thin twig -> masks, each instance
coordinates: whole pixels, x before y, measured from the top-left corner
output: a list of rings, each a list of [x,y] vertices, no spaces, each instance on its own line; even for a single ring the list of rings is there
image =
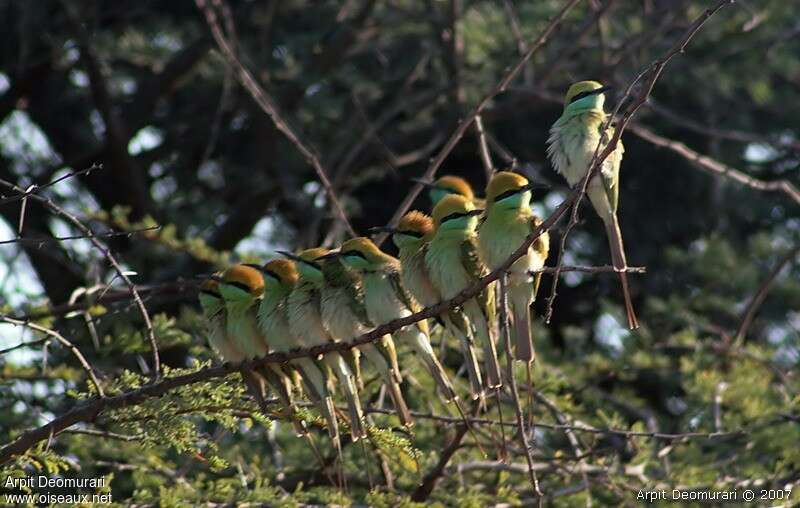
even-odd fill
[[[504,337],[507,361],[507,375],[518,427],[518,433],[525,455],[528,466],[528,472],[532,488],[535,494],[541,500],[543,494],[540,487],[533,457],[533,449],[534,443],[529,444],[525,424],[525,419],[522,410],[514,370],[514,363],[508,311],[507,276],[503,275],[499,280],[500,322],[501,331]]]
[[[53,242],[58,242],[76,240],[81,239],[100,238],[129,237],[133,236],[134,234],[160,230],[162,226],[158,225],[145,228],[126,231],[115,231],[104,233],[92,233],[88,235],[76,235],[57,237],[32,238],[26,237],[0,241],[0,245],[18,243],[25,243],[42,244]]]
[[[62,335],[56,331],[35,323],[22,321],[4,315],[0,315],[0,321],[19,326],[23,326],[42,333],[53,338],[71,351],[89,377],[97,392],[100,398],[104,398],[105,394],[93,368],[89,363],[81,352],[80,349]],[[14,349],[21,346],[17,345]],[[30,345],[29,342],[24,345]]]
[[[784,194],[794,202],[800,204],[800,190],[787,180],[764,181],[752,177],[743,172],[705,155],[693,150],[681,142],[672,140],[658,135],[652,131],[641,125],[632,125],[629,130],[638,136],[654,145],[668,149],[690,161],[697,167],[710,173],[726,177],[746,186],[760,191],[771,192],[776,192]]]
[[[743,342],[747,334],[755,316],[775,282],[780,272],[800,254],[800,244],[792,249],[778,262],[754,295],[748,304],[742,316],[739,327],[735,336],[735,340],[739,345]]]
[[[93,231],[74,215],[64,209],[48,198],[35,194],[30,194],[28,197],[41,203],[51,212],[64,218],[80,231],[108,261],[116,272],[116,276],[122,279],[129,289],[131,295],[142,316],[146,330],[146,334],[151,350],[153,365],[152,364],[151,380],[156,381],[160,376],[161,370],[160,359],[157,342],[151,320],[144,304],[135,286],[108,247],[99,241]],[[4,186],[17,192],[22,192],[21,188],[14,184],[0,178],[0,185]]]
[[[247,90],[258,105],[270,118],[278,130],[283,133],[313,167],[333,206],[334,211],[351,236],[358,236],[350,223],[321,162],[314,149],[302,141],[298,133],[285,121],[272,97],[261,87],[249,71],[239,59],[224,34],[219,24],[218,17],[212,6],[205,0],[195,0],[196,5],[204,14],[213,36],[219,47],[228,65],[233,68],[242,86]],[[222,0],[214,0],[214,4],[223,4]]]
[[[478,139],[479,153],[484,167],[487,183],[490,179],[494,171],[494,167],[488,145],[483,123],[480,115],[475,116],[475,127]]]
[[[485,96],[461,122],[426,170],[421,179],[430,181],[444,161],[462,137],[474,120],[486,107],[493,98],[506,90],[511,82],[530,59],[542,46],[548,39],[550,35],[561,22],[566,15],[579,0],[568,0],[556,16],[552,18],[546,27],[516,64],[512,67],[489,94]],[[400,219],[408,210],[423,188],[423,184],[416,182],[395,212],[388,224],[392,227],[396,226]],[[389,235],[382,233],[375,238],[376,245],[381,245]]]

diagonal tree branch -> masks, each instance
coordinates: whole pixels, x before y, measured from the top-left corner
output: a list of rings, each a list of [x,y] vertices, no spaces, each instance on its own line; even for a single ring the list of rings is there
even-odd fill
[[[227,62],[233,69],[242,86],[247,90],[258,105],[270,118],[278,130],[283,133],[313,167],[331,202],[335,213],[345,226],[350,236],[358,236],[350,223],[328,177],[327,173],[314,149],[302,141],[299,134],[286,121],[280,113],[277,105],[272,98],[258,83],[250,72],[239,59],[222,31],[214,8],[205,0],[195,0],[196,4],[205,16],[214,38]],[[214,0],[214,3],[221,3],[223,0]]]

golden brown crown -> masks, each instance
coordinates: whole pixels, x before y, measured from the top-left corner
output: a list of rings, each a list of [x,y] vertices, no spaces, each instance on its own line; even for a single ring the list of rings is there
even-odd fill
[[[417,210],[412,210],[404,215],[400,220],[397,229],[399,233],[408,232],[416,233],[423,236],[427,235],[433,231],[434,227],[432,218],[426,214]]]
[[[596,81],[581,81],[575,83],[570,86],[566,94],[564,104],[566,105],[570,103],[576,95],[598,89],[602,88],[602,84]]]
[[[465,197],[470,200],[474,200],[474,193],[472,188],[466,180],[460,177],[452,175],[445,175],[432,182],[434,187],[447,190],[451,192]]]
[[[463,196],[455,194],[451,194],[446,196],[436,204],[432,212],[433,219],[437,227],[441,224],[442,219],[454,213],[466,213],[474,210],[475,208],[471,200]]]
[[[275,259],[266,263],[263,268],[264,271],[276,275],[282,284],[294,285],[297,281],[299,277],[295,262],[287,259]]]
[[[239,286],[246,290],[254,296],[258,296],[263,292],[264,286],[263,276],[259,270],[250,266],[240,264],[236,264],[226,269],[222,275],[223,282],[234,284]]]
[[[493,175],[486,189],[486,201],[491,204],[496,197],[506,192],[519,189],[528,184],[528,179],[519,174],[506,171],[500,171]]]
[[[316,248],[311,248],[301,251],[296,255],[305,261],[312,262],[318,258],[327,254],[331,251],[328,249],[321,247],[314,247]]]

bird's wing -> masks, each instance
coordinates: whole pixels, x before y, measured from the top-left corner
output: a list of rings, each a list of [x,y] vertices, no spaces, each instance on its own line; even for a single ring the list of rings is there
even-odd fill
[[[349,297],[348,300],[352,312],[359,320],[361,322],[370,326],[374,326],[369,319],[366,311],[364,291],[362,285],[358,279],[354,277],[350,284],[346,285],[345,288]]]
[[[618,205],[619,187],[619,173],[624,147],[620,139],[615,148],[603,162],[603,166],[601,170],[601,174],[607,197],[612,209],[613,213],[616,213]],[[612,127],[602,134],[604,147],[609,142],[614,133],[614,128]]]
[[[414,313],[418,312],[421,308],[418,302],[406,290],[401,281],[401,276],[400,272],[391,272],[387,277],[391,284],[395,293],[405,306]],[[427,335],[429,334],[429,330],[427,320],[423,319],[415,324]]]
[[[463,266],[472,279],[476,279],[480,278],[488,273],[487,269],[480,259],[478,253],[475,238],[471,238],[461,244],[461,258]],[[488,322],[493,322],[495,310],[494,299],[494,284],[489,284],[477,295],[476,299],[483,310]]]

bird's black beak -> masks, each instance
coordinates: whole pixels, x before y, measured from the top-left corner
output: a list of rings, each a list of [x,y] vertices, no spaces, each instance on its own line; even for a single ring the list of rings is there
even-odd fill
[[[550,189],[550,186],[546,184],[539,183],[533,182],[529,182],[529,183],[522,187],[522,191],[530,191],[538,189]]]
[[[208,276],[208,279],[212,280],[219,283],[222,283],[224,280],[221,276],[212,274],[213,275]]]
[[[606,85],[592,91],[591,94],[594,95],[608,92],[609,91],[613,90],[613,87],[611,86]]]
[[[482,209],[476,209],[465,213],[465,216],[478,216],[482,214],[483,214],[484,210]]]
[[[341,254],[340,251],[332,251],[322,256],[315,258],[314,261],[329,260],[338,258]]]
[[[280,254],[284,257],[291,260],[298,262],[304,262],[304,260],[298,256],[292,253],[287,251],[277,250],[276,252]]]

